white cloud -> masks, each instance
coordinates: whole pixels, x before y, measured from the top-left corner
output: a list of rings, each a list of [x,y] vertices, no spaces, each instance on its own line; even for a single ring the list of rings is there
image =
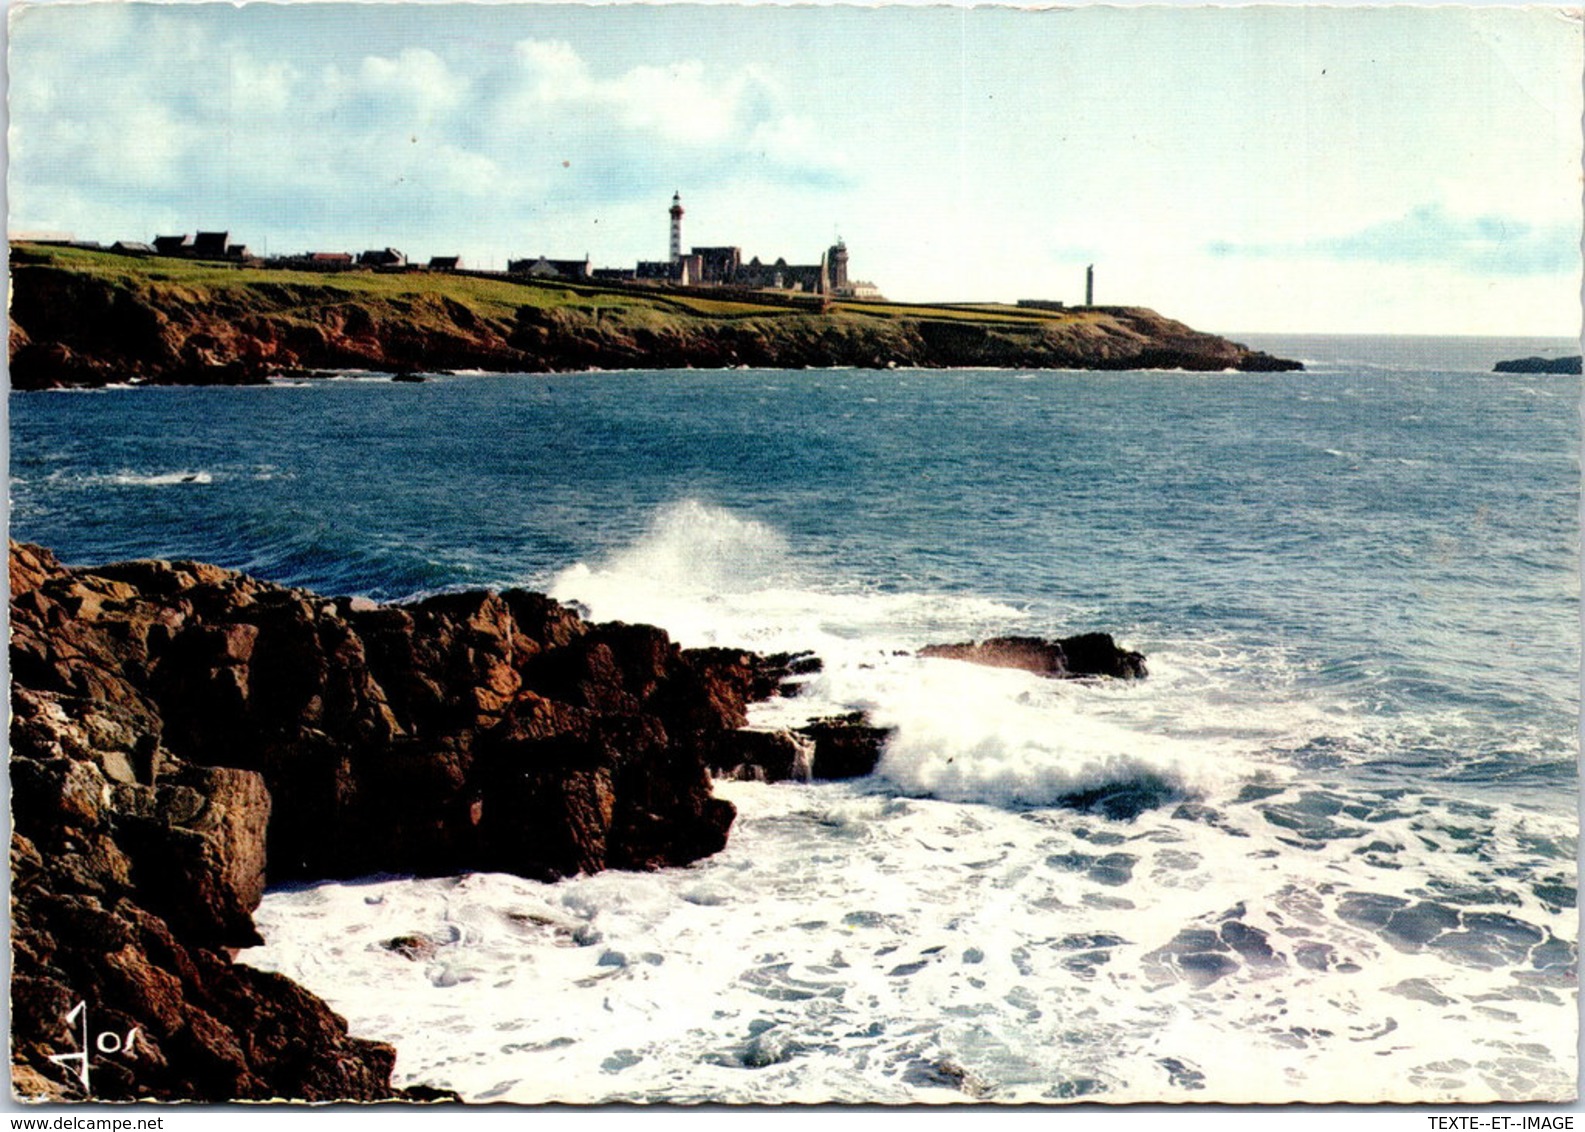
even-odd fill
[[[632,132],[665,144],[694,147],[745,146],[766,123],[752,111],[777,100],[773,92],[749,68],[738,68],[724,74],[711,74],[699,60],[684,60],[663,66],[639,65],[609,78],[597,78],[588,63],[566,42],[527,40],[514,44],[513,56],[518,68],[495,98],[495,120],[502,128],[520,132],[557,127],[557,116],[576,106],[583,126]]]
[[[804,116],[790,114],[757,124],[748,138],[748,146],[774,162],[789,166],[819,166],[840,158],[840,154],[833,152],[832,146],[812,120]]]
[[[297,98],[303,77],[289,62],[257,60],[243,53],[229,60],[229,109],[231,114],[244,120],[277,119],[290,112]]]
[[[1492,287],[1469,268],[1483,240],[1543,272],[1556,233],[1579,223],[1577,40],[1554,33],[1554,19],[1521,12],[1472,20],[1466,12],[1219,11],[920,12],[645,8],[402,6],[396,20],[355,5],[84,5],[36,6],[13,20],[11,223],[112,239],[196,224],[227,227],[251,243],[403,241],[413,254],[500,246],[502,253],[582,254],[613,265],[664,254],[665,206],[676,187],[689,207],[687,239],[805,260],[841,232],[857,273],[906,298],[1075,296],[1085,261],[1098,262],[1105,296],[1220,325],[1276,317],[1277,299],[1346,329],[1395,315],[1424,322],[1439,304],[1419,305],[1424,293],[1441,293],[1449,327],[1497,330],[1528,301],[1544,304],[1542,282],[1511,276]],[[1367,290],[1325,262],[1349,251],[1379,258],[1374,278],[1420,288],[1413,301]],[[1386,239],[1428,201],[1462,222],[1506,216],[1523,225],[1497,237],[1431,216]],[[1459,241],[1465,259],[1388,271],[1436,244],[1440,228]],[[1214,243],[1267,255],[1209,256]]]
[[[1326,236],[1313,236],[1288,244],[1252,244],[1212,243],[1212,254],[1245,258],[1319,258],[1331,261],[1388,264],[1426,263],[1442,265],[1463,273],[1488,277],[1577,275],[1580,267],[1580,225],[1577,219],[1569,223],[1537,225],[1526,218],[1508,213],[1462,215],[1450,212],[1437,201],[1416,206],[1402,214]]]
[[[523,40],[514,45],[513,54],[521,69],[521,74],[530,81],[521,84],[517,96],[508,95],[503,102],[523,104],[525,100],[545,105],[587,98],[594,85],[587,66],[570,44],[560,41]]]
[[[745,81],[741,75],[729,77],[724,83],[712,84],[707,80],[701,63],[689,61],[666,67],[638,67],[599,89],[599,97],[608,103],[628,128],[653,133],[668,142],[699,145],[717,144],[732,138],[737,121],[737,112]]]
[[[426,117],[437,117],[458,108],[468,96],[469,84],[467,79],[454,73],[440,57],[427,49],[406,49],[394,58],[367,56],[361,61],[353,90],[359,95],[395,101],[408,113],[417,108]]]

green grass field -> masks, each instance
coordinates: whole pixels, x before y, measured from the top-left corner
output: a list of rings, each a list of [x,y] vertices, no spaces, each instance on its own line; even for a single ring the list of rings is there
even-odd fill
[[[511,280],[441,272],[306,271],[245,266],[165,257],[147,258],[96,250],[49,245],[17,244],[12,249],[13,266],[35,265],[69,270],[131,292],[196,302],[222,298],[230,305],[248,309],[268,294],[276,305],[285,294],[302,305],[321,306],[350,301],[379,305],[445,298],[461,304],[483,318],[512,318],[521,307],[566,308],[588,315],[605,310],[633,324],[681,316],[715,320],[725,319],[807,317],[818,313],[818,307],[775,302],[757,303],[740,295],[715,297],[707,290],[670,290],[563,281]],[[1019,324],[1086,321],[1088,312],[1033,310],[998,304],[922,304],[840,301],[828,305],[827,315],[840,323],[852,319],[920,319]]]

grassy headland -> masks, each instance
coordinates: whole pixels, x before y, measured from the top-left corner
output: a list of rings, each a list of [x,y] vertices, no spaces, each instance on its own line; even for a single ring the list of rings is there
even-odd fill
[[[12,293],[9,355],[14,389],[136,381],[171,383],[256,382],[278,373],[353,368],[398,372],[468,369],[523,372],[604,368],[888,366],[1119,369],[1153,368],[1275,370],[1299,367],[1137,308],[1080,308],[1052,311],[991,304],[939,305],[791,300],[784,296],[493,278],[466,274],[289,271],[167,258],[141,258],[79,248],[18,244],[11,248]]]

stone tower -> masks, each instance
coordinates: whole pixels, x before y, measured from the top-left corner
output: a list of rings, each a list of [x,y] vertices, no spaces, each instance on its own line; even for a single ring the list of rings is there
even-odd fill
[[[682,256],[682,221],[685,211],[680,201],[680,192],[675,192],[669,212],[670,218],[670,249],[669,256],[671,264],[678,264]]]
[[[836,291],[841,292],[848,289],[848,252],[843,241],[839,237],[838,242],[829,249],[828,256],[831,287]]]

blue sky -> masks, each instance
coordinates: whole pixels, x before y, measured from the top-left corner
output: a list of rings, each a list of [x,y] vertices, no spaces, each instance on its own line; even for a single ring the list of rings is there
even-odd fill
[[[749,254],[809,263],[840,234],[851,250],[853,273],[905,299],[1081,298],[1085,264],[1096,263],[1098,301],[1146,305],[1207,330],[1571,334],[1579,331],[1581,28],[1557,8],[1013,8],[466,5],[85,5],[13,7],[10,28],[9,228],[107,240],[216,228],[269,253],[395,246],[416,257],[458,253],[476,267],[541,253],[616,266],[665,255],[670,194],[683,193],[686,244],[738,244]]]

